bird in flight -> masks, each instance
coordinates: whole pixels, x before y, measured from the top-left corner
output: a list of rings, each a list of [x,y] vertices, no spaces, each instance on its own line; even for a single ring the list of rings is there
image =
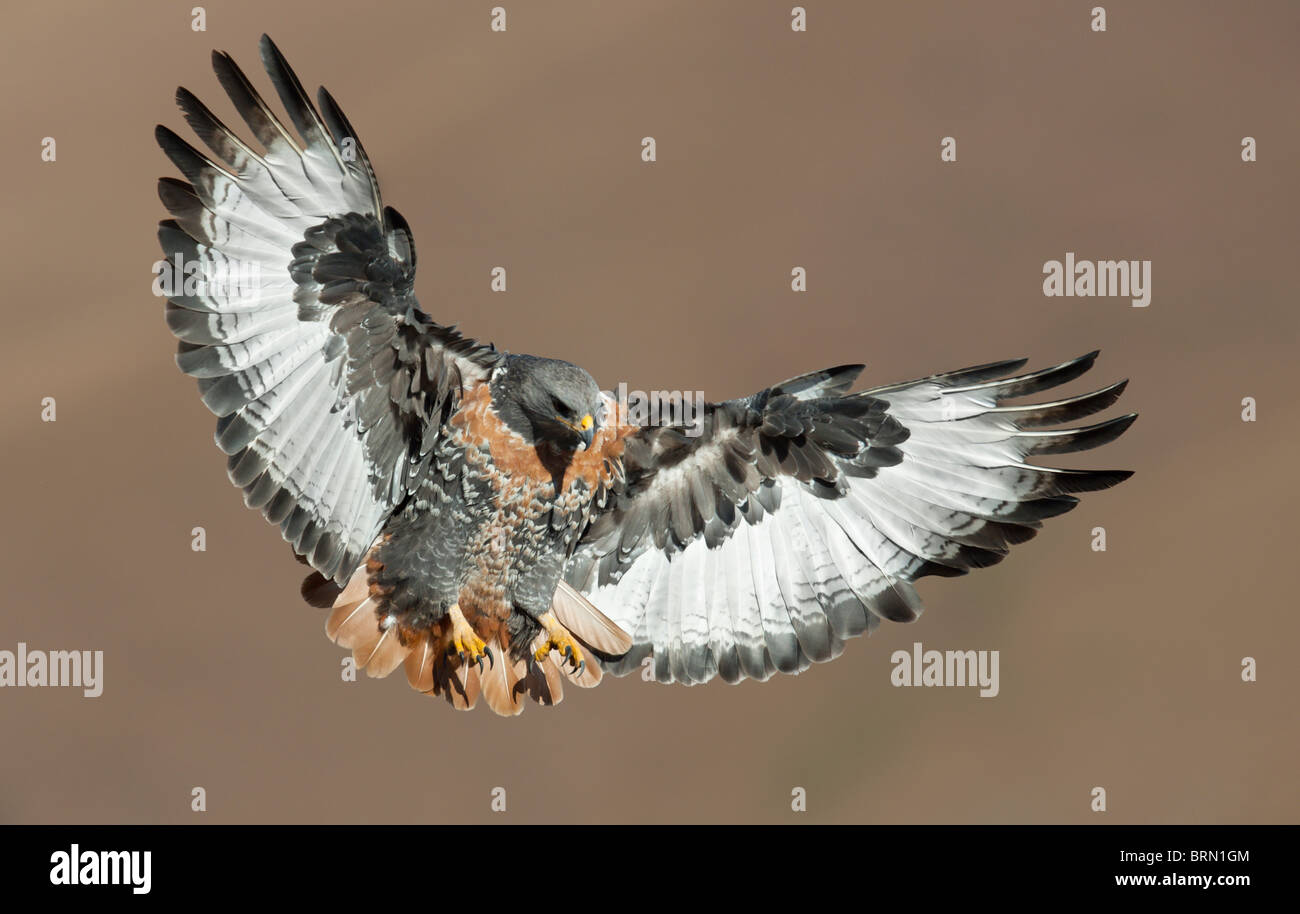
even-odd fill
[[[408,223],[382,200],[374,169],[350,123],[325,88],[314,105],[275,44],[263,35],[260,57],[290,121],[278,117],[227,53],[213,53],[214,71],[257,145],[239,137],[183,87],[175,99],[206,153],[160,125],[155,138],[186,180],[161,178],[158,193],[172,217],[159,225],[161,249],[187,279],[167,290],[166,321],[179,342],[177,361],[218,419],[215,437],[233,482],[313,570],[302,587],[308,602],[331,610],[325,632],[374,677],[403,667],[411,687],[467,710],[481,698],[498,714],[517,715],[529,700],[554,705],[566,681],[584,687],[642,668],[662,682],[763,680],[838,657],[846,640],[922,612],[914,581],[991,565],[1077,503],[1074,494],[1113,486],[1131,473],[1050,468],[1029,463],[1030,456],[1087,450],[1119,437],[1136,416],[1060,429],[1115,403],[1126,383],[1035,404],[1019,400],[1076,379],[1093,365],[1097,352],[1023,375],[1024,360],[1003,361],[850,393],[864,366],[848,364],[795,377],[747,397],[704,405],[698,426],[632,420],[627,409],[582,369],[567,362],[499,351],[429,317],[415,299],[416,252]]]

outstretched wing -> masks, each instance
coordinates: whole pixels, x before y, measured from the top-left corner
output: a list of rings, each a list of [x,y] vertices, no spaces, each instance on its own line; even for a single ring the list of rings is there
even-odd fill
[[[1032,405],[1009,405],[1003,401],[1055,387],[1082,375],[1095,361],[1095,352],[1056,367],[1008,378],[1025,360],[996,363],[845,395],[863,366],[845,366],[792,379],[748,398],[708,406],[701,435],[689,439],[680,428],[647,428],[627,438],[626,487],[588,529],[566,569],[566,578],[634,639],[632,652],[606,667],[621,676],[652,655],[656,679],[699,684],[719,674],[728,681],[797,672],[840,655],[844,640],[874,629],[881,619],[910,622],[923,609],[912,582],[926,575],[956,575],[1001,561],[1011,546],[1033,537],[1044,519],[1070,510],[1078,501],[1069,494],[1106,488],[1128,477],[1130,472],[1051,469],[1026,463],[1027,456],[1087,450],[1113,440],[1133,422],[1134,414],[1079,428],[1044,430],[1104,410],[1120,396],[1126,381],[1083,395]]]
[[[198,381],[204,402],[218,417],[216,443],[228,456],[228,473],[251,507],[257,508],[322,575],[342,584],[424,468],[442,425],[465,389],[487,377],[499,357],[495,350],[434,322],[421,311],[412,292],[416,256],[408,226],[394,210],[383,207],[374,171],[350,124],[326,90],[318,92],[323,120],[275,45],[263,35],[261,58],[300,140],[275,115],[227,53],[213,53],[215,73],[262,150],[258,151],[219,121],[196,97],[182,87],[176,97],[185,118],[213,155],[201,154],[169,129],[158,126],[156,140],[188,181],[161,178],[159,196],[174,218],[160,223],[159,238],[168,260],[167,323],[180,342],[177,363]]]

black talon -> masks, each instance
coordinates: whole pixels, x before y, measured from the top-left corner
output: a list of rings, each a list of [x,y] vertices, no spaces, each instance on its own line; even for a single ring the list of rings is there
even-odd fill
[[[585,659],[579,663],[575,671],[575,676],[580,677],[585,670]]]
[[[490,648],[491,647],[484,647],[484,652],[488,660],[490,668],[494,669],[494,656]],[[481,663],[480,665],[480,672],[481,670]]]

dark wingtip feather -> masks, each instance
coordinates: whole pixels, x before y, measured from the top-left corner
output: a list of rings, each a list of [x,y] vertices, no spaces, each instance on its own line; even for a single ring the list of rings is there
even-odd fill
[[[1053,482],[1055,491],[1063,494],[1103,490],[1114,486],[1134,475],[1132,470],[1115,471],[1050,469],[1043,467],[1034,467],[1040,472],[1048,474]]]
[[[303,582],[301,586],[301,593],[306,602],[310,605],[317,608],[330,608],[334,603],[342,590],[336,583],[317,572],[313,572]],[[298,557],[305,565],[305,559]]]
[[[992,362],[960,369],[937,376],[954,385],[990,380],[1003,377],[1023,367],[1028,362],[1028,358],[1017,358]]]
[[[958,567],[946,565],[931,561],[926,561],[913,576],[917,579],[930,576],[947,577],[957,577],[967,575],[971,569],[967,567]]]
[[[170,219],[161,220],[158,224],[158,235],[160,242],[164,242],[170,239],[181,241],[177,236],[182,236],[185,241],[192,242],[176,220]]]
[[[157,190],[160,200],[169,212],[175,213],[176,209],[185,206],[196,197],[192,184],[173,177],[164,176],[158,179]]]
[[[1026,453],[1039,455],[1069,453],[1092,449],[1113,441],[1125,432],[1137,418],[1137,413],[1131,413],[1089,426],[1052,432],[1023,432],[1016,436],[1027,443]]]
[[[1019,503],[1009,512],[998,516],[998,520],[1021,524],[1037,524],[1043,520],[1064,514],[1075,508],[1079,503],[1079,499],[1068,495],[1058,495],[1035,498]]]
[[[1102,411],[1115,403],[1127,387],[1128,380],[1124,379],[1100,390],[1048,402],[994,407],[991,412],[1012,420],[1022,430],[1073,422]]]
[[[920,615],[923,609],[920,599],[913,588],[905,584],[889,588],[872,598],[865,606],[869,611],[891,622],[904,623],[915,621]]]
[[[981,390],[988,391],[998,400],[1021,396],[1059,386],[1077,378],[1091,369],[1100,351],[1097,350],[1058,365],[1015,377],[951,388],[950,392]]]
[[[332,143],[328,142],[327,130],[295,72],[274,42],[264,34],[260,42],[261,60],[296,130],[309,149],[327,148],[337,156],[337,152]]]

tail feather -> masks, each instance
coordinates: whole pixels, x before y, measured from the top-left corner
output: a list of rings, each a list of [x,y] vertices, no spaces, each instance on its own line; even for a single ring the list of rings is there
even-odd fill
[[[498,640],[491,645],[494,649],[495,661],[479,674],[482,695],[494,712],[503,716],[517,716],[523,709],[522,690],[516,688],[517,684],[528,676],[527,664],[529,659],[520,660],[511,656],[509,650],[503,647]]]
[[[454,658],[447,657],[445,651],[439,649],[440,641],[435,645],[436,636],[420,636],[405,658],[404,665],[409,685],[415,690],[428,695],[442,697],[457,710],[468,710],[474,708],[480,693],[479,673],[476,667],[467,667]]]
[[[422,639],[412,652],[407,656],[404,666],[410,688],[423,693],[433,693],[434,687],[434,666],[432,648],[428,637]]]
[[[579,671],[553,653],[537,661],[534,652],[546,644],[545,632],[539,635],[522,657],[515,657],[505,627],[479,633],[488,643],[493,659],[482,667],[468,664],[449,649],[451,625],[448,616],[421,630],[406,625],[404,617],[390,613],[388,594],[370,582],[379,565],[364,561],[338,593],[325,627],[327,636],[338,645],[352,649],[356,665],[371,677],[384,678],[402,665],[410,688],[425,694],[441,697],[458,710],[472,710],[481,696],[495,713],[509,717],[521,713],[528,699],[549,707],[562,701],[565,680],[583,689],[597,685],[604,675],[598,658],[624,652],[629,637],[583,597],[563,584],[555,599],[556,616],[588,650],[585,666]],[[329,591],[309,576],[303,592],[319,597]]]
[[[354,657],[359,669],[364,668],[371,678],[382,678],[387,676],[403,663],[407,656],[414,652],[411,645],[402,645],[397,627],[393,625],[383,630],[374,642],[354,650]]]
[[[632,637],[601,612],[588,598],[561,579],[554,595],[551,608],[557,619],[585,645],[611,658],[625,655],[632,647]]]
[[[538,666],[544,677],[547,691],[551,698],[550,702],[544,702],[551,705],[558,704],[563,698],[563,675],[554,659],[549,657]]]
[[[434,686],[430,694],[441,696],[456,710],[470,710],[475,706],[481,691],[480,674],[477,667],[466,665],[440,648],[441,641],[433,650],[433,680]]]
[[[462,687],[456,696],[460,699],[461,703],[457,703],[454,697],[452,700],[453,706],[460,710],[470,710],[475,706],[481,693],[481,675],[477,667],[469,667],[460,669],[460,676]]]
[[[372,628],[377,631],[378,625],[373,609],[373,601],[369,598],[356,602],[348,603],[342,602],[340,597],[326,624],[326,635],[334,642],[345,648],[355,648],[366,641]]]
[[[575,671],[566,664],[560,665],[560,669],[565,677],[575,685],[581,688],[593,688],[601,682],[603,677],[603,671],[598,661],[589,658],[584,668],[580,671]]]

